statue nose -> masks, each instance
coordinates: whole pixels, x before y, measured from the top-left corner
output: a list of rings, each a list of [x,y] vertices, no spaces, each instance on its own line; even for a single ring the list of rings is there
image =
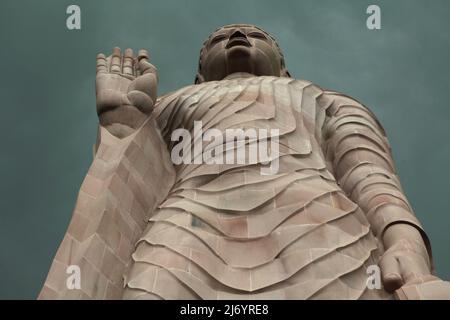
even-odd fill
[[[227,49],[232,47],[235,46],[243,46],[250,47],[252,46],[247,37],[245,34],[238,30],[237,30],[233,32],[229,38],[228,42],[226,46]]]
[[[245,34],[238,30],[234,31],[230,37],[230,40],[234,38],[243,38],[247,39],[247,36]]]

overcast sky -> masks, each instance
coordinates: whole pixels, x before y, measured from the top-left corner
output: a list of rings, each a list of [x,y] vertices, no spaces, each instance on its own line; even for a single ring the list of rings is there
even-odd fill
[[[92,145],[96,137],[95,88],[95,57],[98,52],[109,53],[114,46],[149,49],[152,61],[160,71],[160,94],[192,83],[195,75],[199,50],[204,39],[219,26],[232,23],[249,23],[259,25],[277,38],[285,54],[288,69],[295,78],[310,80],[324,87],[344,92],[360,100],[372,109],[386,129],[405,191],[432,242],[434,258],[440,276],[450,281],[450,79],[449,75],[450,43],[450,0],[421,1],[411,0],[382,1],[351,0],[303,1],[222,0],[158,1],[53,0],[25,1],[1,0],[0,5],[0,102],[0,114],[3,142],[0,160],[0,273],[1,277],[0,298],[36,298],[54,255],[68,225],[79,188],[92,160]],[[382,12],[382,30],[371,31],[366,28],[366,9],[371,3],[380,5]],[[66,9],[69,4],[78,4],[81,8],[81,31],[69,31],[66,27]]]

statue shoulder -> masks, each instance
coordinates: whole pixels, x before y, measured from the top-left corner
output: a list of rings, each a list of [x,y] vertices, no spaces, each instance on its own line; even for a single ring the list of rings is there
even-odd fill
[[[291,79],[291,80],[290,84],[294,87],[301,90],[309,92],[315,95],[322,95],[324,91],[324,89],[320,86],[310,81],[302,79]]]
[[[333,90],[327,89],[309,81],[305,80],[294,80],[291,84],[303,90],[303,100],[307,96],[311,99],[315,99],[315,112],[318,123],[323,124],[326,118],[333,117],[345,114],[370,119],[376,123],[382,128],[376,116],[371,109],[355,98],[349,95]]]
[[[323,89],[323,96],[325,100],[332,102],[343,105],[343,104],[354,105],[367,108],[365,105],[355,98],[349,95],[336,91],[327,89]]]
[[[365,105],[356,99],[344,93],[333,90],[328,89],[321,86],[310,81],[298,79],[294,79],[292,83],[295,86],[313,93],[317,98],[320,106],[324,107],[328,106],[332,104],[345,105],[353,105],[368,109]]]
[[[374,112],[367,106],[355,98],[346,94],[332,90],[324,89],[323,93],[319,99],[319,104],[325,112],[328,117],[338,116],[340,117],[345,116],[351,116],[362,117],[366,119],[370,120],[376,123],[383,132],[385,131],[382,126]]]

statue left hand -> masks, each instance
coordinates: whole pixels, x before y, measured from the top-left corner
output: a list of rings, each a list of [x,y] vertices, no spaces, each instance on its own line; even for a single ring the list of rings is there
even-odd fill
[[[429,256],[421,235],[419,231],[413,226],[406,224],[395,224],[387,228],[383,237],[385,244],[386,250],[379,263],[382,275],[383,285],[387,291],[392,292],[404,285],[422,279],[430,279],[434,277],[431,274],[431,265]]]

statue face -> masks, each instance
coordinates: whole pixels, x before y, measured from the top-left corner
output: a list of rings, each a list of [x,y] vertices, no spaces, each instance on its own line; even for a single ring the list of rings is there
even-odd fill
[[[199,68],[199,72],[196,82],[220,80],[231,74],[238,72],[244,72],[253,74],[257,76],[289,76],[287,70],[285,70],[283,57],[275,41],[266,33],[260,29],[249,25],[230,25],[219,29],[212,34],[205,43],[201,53]]]

